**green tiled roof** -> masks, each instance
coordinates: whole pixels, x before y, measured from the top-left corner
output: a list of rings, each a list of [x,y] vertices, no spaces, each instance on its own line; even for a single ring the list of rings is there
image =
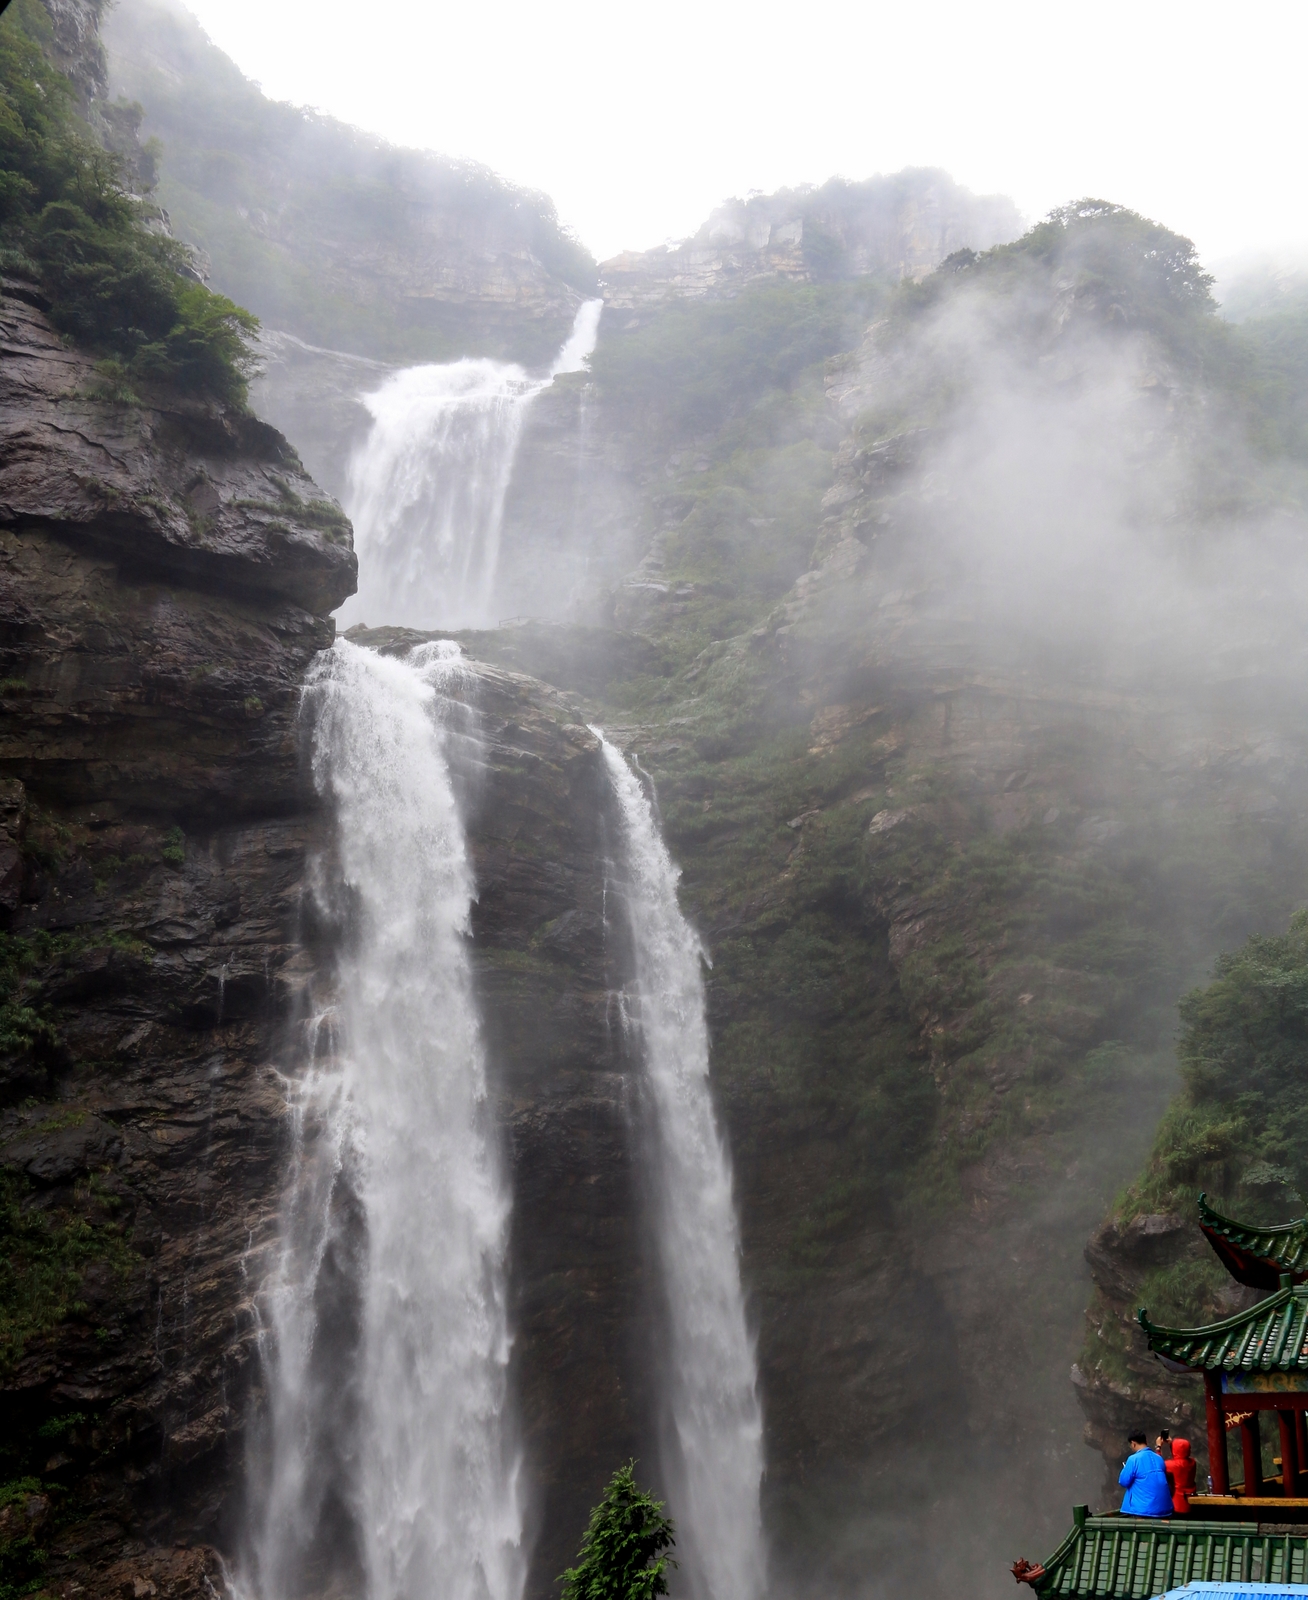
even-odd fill
[[[1247,1310],[1219,1322],[1199,1328],[1179,1329],[1153,1325],[1143,1307],[1137,1315],[1151,1352],[1194,1369],[1257,1372],[1308,1372],[1308,1287],[1283,1288]]]
[[[1205,1194],[1199,1197],[1199,1224],[1228,1270],[1240,1281],[1256,1287],[1275,1288],[1280,1272],[1295,1276],[1308,1276],[1308,1218],[1272,1227],[1257,1227],[1240,1223],[1221,1214],[1208,1205]]]
[[[1204,1521],[1190,1518],[1156,1519],[1104,1516],[1087,1518],[1077,1525],[1045,1564],[1045,1574],[1033,1585],[1040,1600],[1145,1600],[1190,1582],[1308,1583],[1308,1525],[1292,1533],[1259,1533],[1259,1523]]]

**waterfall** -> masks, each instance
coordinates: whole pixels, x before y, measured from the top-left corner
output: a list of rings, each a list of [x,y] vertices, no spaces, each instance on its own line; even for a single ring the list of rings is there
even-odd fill
[[[669,1403],[674,1428],[663,1470],[691,1585],[708,1600],[757,1600],[766,1582],[761,1523],[762,1427],[754,1346],[747,1327],[740,1276],[740,1246],[728,1157],[716,1125],[708,1081],[709,1045],[701,971],[702,945],[680,912],[676,892],[679,875],[661,838],[649,800],[621,753],[596,729],[621,818],[627,866],[626,901],[635,954],[634,1022],[638,1025],[654,1123],[654,1188],[658,1252],[670,1318]]]
[[[487,627],[496,623],[496,581],[504,506],[526,410],[554,376],[579,369],[594,348],[603,301],[591,300],[579,307],[570,336],[547,374],[531,374],[519,365],[479,357],[411,367],[395,373],[377,391],[362,397],[373,423],[350,467],[347,507],[354,524],[360,576],[358,593],[342,610],[342,620],[422,627]]]
[[[524,1577],[516,1463],[505,1417],[508,1346],[504,1262],[511,1201],[499,1163],[466,946],[473,882],[448,761],[445,687],[462,668],[455,645],[426,645],[401,663],[340,642],[311,669],[304,702],[316,787],[335,809],[337,847],[323,893],[338,906],[347,935],[337,965],[335,1011],[315,1021],[312,1069],[291,1089],[296,1136],[283,1217],[281,1252],[265,1301],[271,1336],[270,1446],[247,1587],[262,1600],[285,1600],[308,1589],[338,1593],[350,1562],[365,1600],[518,1600]]]

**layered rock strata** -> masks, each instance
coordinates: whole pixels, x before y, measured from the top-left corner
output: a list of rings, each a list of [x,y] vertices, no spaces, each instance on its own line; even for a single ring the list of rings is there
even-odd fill
[[[1013,203],[1003,196],[975,196],[937,170],[911,169],[856,184],[834,179],[819,188],[807,187],[724,202],[691,238],[643,252],[627,251],[600,264],[604,300],[616,312],[644,312],[674,299],[730,296],[752,282],[766,280],[817,281],[885,273],[894,278],[922,276],[956,249],[982,250],[1014,238],[1021,230],[1021,219]]]

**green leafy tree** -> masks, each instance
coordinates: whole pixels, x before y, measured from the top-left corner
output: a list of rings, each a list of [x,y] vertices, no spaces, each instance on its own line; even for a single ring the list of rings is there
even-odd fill
[[[1180,1005],[1182,1028],[1178,1052],[1191,1103],[1232,1128],[1231,1144],[1245,1183],[1278,1171],[1301,1193],[1308,1191],[1308,912],[1300,911],[1282,936],[1254,935],[1240,951],[1219,957],[1212,983],[1185,996]]]
[[[1126,1196],[1127,1213],[1184,1209],[1199,1190],[1207,1190],[1219,1206],[1254,1221],[1277,1222],[1302,1209],[1308,1190],[1308,911],[1298,912],[1283,935],[1254,934],[1241,949],[1219,956],[1211,981],[1181,999],[1178,1056],[1184,1087],[1160,1124],[1149,1166]]]
[[[561,1574],[562,1600],[648,1600],[668,1593],[666,1570],[677,1563],[664,1553],[675,1544],[673,1523],[663,1513],[663,1505],[636,1485],[633,1460],[615,1472],[600,1503],[594,1508],[575,1565]]]
[[[1203,270],[1193,242],[1120,205],[1090,197],[1056,209],[1018,239],[979,254],[966,249],[954,252],[921,282],[905,281],[888,304],[889,323],[898,329],[909,326],[956,294],[985,290],[985,315],[1013,348],[1048,337],[1050,316],[1061,303],[1060,317],[1066,314],[1069,299],[1082,323],[1095,326],[1100,337],[1107,332],[1145,332],[1161,340],[1173,360],[1192,371],[1204,370],[1211,378],[1230,377],[1234,356],[1229,327],[1220,320],[1211,290],[1213,279]]]

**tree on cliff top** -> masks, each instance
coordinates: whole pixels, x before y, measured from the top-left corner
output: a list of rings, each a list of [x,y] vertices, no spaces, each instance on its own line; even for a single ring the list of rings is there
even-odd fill
[[[52,321],[70,339],[111,359],[122,379],[168,383],[234,405],[243,404],[253,357],[246,340],[258,328],[255,317],[197,281],[184,246],[154,225],[148,208],[131,192],[122,160],[98,144],[78,115],[73,87],[46,57],[51,31],[49,18],[37,0],[15,0],[0,22],[0,271],[38,283],[49,301]]]
[[[1217,309],[1211,293],[1212,278],[1201,266],[1193,242],[1119,204],[1097,199],[1083,199],[1055,210],[1013,245],[996,247],[995,256],[1023,254],[1055,264],[1062,273],[1072,272],[1079,293],[1096,292],[1105,311],[1114,306],[1125,322],[1155,325],[1177,315],[1213,315]]]
[[[1252,1221],[1276,1222],[1301,1211],[1308,1188],[1308,909],[1295,914],[1285,935],[1252,935],[1241,949],[1219,956],[1211,982],[1188,993],[1180,1003],[1178,1054],[1184,1087],[1160,1124],[1149,1166],[1118,1207],[1123,1216],[1188,1208],[1197,1190],[1208,1189],[1218,1205]]]
[[[562,1600],[653,1600],[654,1596],[667,1594],[666,1568],[677,1563],[662,1553],[675,1544],[673,1523],[663,1513],[663,1505],[637,1486],[632,1461],[615,1471],[599,1504],[594,1508],[578,1554],[577,1565],[561,1574]]]
[[[1182,1029],[1178,1053],[1190,1101],[1197,1107],[1209,1107],[1243,1135],[1232,1142],[1245,1145],[1242,1180],[1279,1174],[1300,1193],[1308,1192],[1308,911],[1299,911],[1283,936],[1253,935],[1241,950],[1219,957],[1211,984],[1187,994],[1180,1006]]]
[[[905,282],[891,310],[892,321],[902,327],[953,294],[985,284],[991,292],[1010,299],[1032,321],[1028,332],[1040,328],[1053,302],[1069,292],[1080,312],[1105,328],[1146,330],[1164,341],[1175,358],[1190,361],[1208,356],[1212,333],[1221,328],[1211,290],[1213,279],[1202,268],[1193,242],[1119,204],[1097,199],[1085,199],[1057,208],[1018,239],[981,252],[957,250],[921,283]]]

